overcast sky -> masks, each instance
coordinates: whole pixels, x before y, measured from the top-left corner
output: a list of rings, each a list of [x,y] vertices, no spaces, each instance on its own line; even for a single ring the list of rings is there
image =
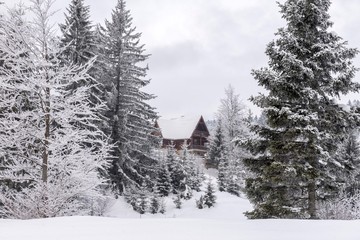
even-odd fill
[[[274,37],[274,33],[285,24],[281,17],[275,0],[127,0],[127,7],[131,12],[133,23],[142,34],[141,43],[145,44],[147,53],[151,54],[148,63],[150,68],[148,75],[152,80],[146,91],[155,94],[158,98],[151,103],[163,117],[171,117],[183,115],[202,115],[207,119],[212,119],[219,105],[220,99],[224,97],[224,89],[230,84],[234,86],[236,91],[248,106],[258,112],[247,100],[251,95],[255,95],[261,90],[251,75],[251,69],[257,69],[267,64],[268,59],[264,53],[266,46]],[[349,42],[349,46],[360,48],[360,0],[334,0],[330,10],[334,25],[333,30]],[[103,24],[105,18],[110,19],[112,9],[116,4],[117,0],[85,0],[85,4],[91,7],[91,18],[94,24],[99,23]],[[63,23],[63,13],[71,0],[57,0],[54,5],[54,9],[60,9],[54,17],[54,21]],[[360,68],[360,55],[354,61],[356,66]],[[13,5],[16,0],[2,0],[9,5]],[[342,100],[355,99],[359,95],[353,95]],[[360,82],[360,71],[355,79]],[[26,5],[30,0],[22,0]]]

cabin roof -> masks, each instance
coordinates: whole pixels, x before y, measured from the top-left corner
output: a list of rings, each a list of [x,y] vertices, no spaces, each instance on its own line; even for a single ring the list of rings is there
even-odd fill
[[[162,137],[165,139],[177,140],[178,139],[189,139],[192,135],[197,126],[198,122],[200,121],[201,117],[188,117],[182,116],[178,118],[166,119],[158,119],[157,122],[159,127],[161,131]]]

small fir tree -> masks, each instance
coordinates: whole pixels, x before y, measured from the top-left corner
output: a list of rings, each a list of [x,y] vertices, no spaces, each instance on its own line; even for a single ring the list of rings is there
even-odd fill
[[[219,191],[224,192],[222,191],[227,191],[227,187],[228,183],[227,180],[228,172],[227,174],[228,166],[227,162],[224,158],[223,160],[223,156],[221,156],[220,161],[218,168],[218,175],[217,179],[218,181],[218,185]]]
[[[159,198],[156,194],[154,195],[153,195],[151,199],[149,208],[150,212],[150,213],[154,214],[158,213],[161,207],[161,203]]]
[[[160,195],[158,196],[164,197],[168,196],[171,192],[172,188],[171,181],[170,173],[169,172],[166,164],[165,163],[161,163],[158,170],[155,188],[155,191]]]
[[[173,200],[174,203],[177,209],[181,209],[182,205],[182,198],[180,193],[178,194],[177,194]]]
[[[209,150],[207,164],[209,167],[213,167],[218,168],[221,161],[223,156],[225,155],[226,148],[226,144],[225,144],[222,126],[222,123],[221,118],[217,123],[217,127],[216,127],[214,136],[210,138]]]
[[[213,207],[216,202],[215,189],[214,185],[212,184],[211,180],[208,180],[206,191],[204,197],[204,206],[205,204],[208,208]]]
[[[174,146],[170,145],[172,146],[168,146],[167,150],[166,163],[167,161],[168,170],[170,174],[172,189],[174,194],[176,194],[185,190],[185,185],[184,185],[186,177],[183,167],[178,156],[175,151]]]

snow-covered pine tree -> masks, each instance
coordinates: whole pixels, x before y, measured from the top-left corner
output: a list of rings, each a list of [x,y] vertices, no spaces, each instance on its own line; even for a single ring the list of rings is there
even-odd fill
[[[88,72],[88,74],[92,77],[81,82],[71,82],[70,89],[74,90],[81,85],[88,85],[90,81],[92,87],[89,93],[91,102],[95,104],[105,100],[104,87],[101,83],[103,76],[104,78],[103,64],[103,60],[99,51],[104,51],[104,42],[99,41],[100,35],[99,31],[94,31],[93,26],[90,20],[90,7],[84,5],[84,0],[72,0],[67,10],[67,15],[65,12],[65,23],[59,25],[62,33],[61,40],[61,53],[60,57],[64,64],[69,64],[69,63],[80,66],[86,64],[90,61],[93,61],[92,65]],[[97,125],[103,128],[106,124],[104,118],[103,121],[97,123]],[[105,113],[99,113],[102,115]]]
[[[198,183],[198,178],[200,177],[198,173],[199,172],[195,162],[196,161],[196,157],[193,153],[189,152],[188,146],[189,148],[189,146],[185,140],[182,146],[180,157],[181,161],[180,162],[182,165],[184,170],[185,178],[185,183],[188,189],[185,198],[190,199],[192,195],[193,190],[197,191],[200,187]]]
[[[34,18],[32,22],[20,20],[24,24],[16,24],[17,21],[4,17],[0,19],[0,56],[2,64],[0,68],[1,82],[0,107],[1,111],[0,152],[0,178],[1,182],[9,182],[16,183],[19,187],[15,189],[5,184],[1,186],[0,203],[1,201],[0,215],[13,218],[25,218],[50,217],[83,213],[91,210],[84,205],[88,203],[88,196],[93,197],[97,195],[97,187],[104,182],[98,175],[98,169],[103,168],[107,161],[109,147],[104,136],[91,122],[98,117],[95,113],[101,110],[105,105],[89,105],[88,93],[90,86],[84,86],[76,90],[73,94],[69,94],[68,88],[69,80],[76,81],[82,81],[88,78],[87,72],[90,67],[91,62],[82,67],[65,65],[59,61],[59,50],[57,42],[49,23],[52,0],[31,0],[31,8]],[[87,125],[88,128],[77,127],[74,121],[82,125]]]
[[[351,61],[359,51],[349,47],[336,33],[328,31],[332,24],[328,12],[330,5],[330,0],[288,0],[284,3],[279,5],[282,16],[287,22],[286,27],[278,29],[277,38],[267,46],[266,53],[269,57],[269,67],[253,71],[254,79],[269,92],[252,98],[253,103],[262,108],[267,117],[267,125],[253,127],[258,136],[252,143],[250,149],[255,156],[246,160],[246,164],[255,175],[247,179],[247,194],[250,200],[254,205],[254,210],[246,214],[250,218],[279,218],[290,217],[294,218],[305,217],[316,218],[316,202],[319,197],[331,194],[330,190],[336,187],[332,176],[328,174],[329,168],[336,167],[329,159],[336,148],[336,143],[357,118],[352,112],[348,112],[336,103],[334,98],[347,93],[359,90],[359,84],[352,81],[356,70]]]
[[[64,49],[62,55],[64,61],[79,65],[85,64],[91,60],[95,56],[94,51],[95,47],[95,38],[94,34],[93,27],[90,20],[90,11],[89,6],[84,6],[84,0],[72,0],[67,10],[67,15],[65,12],[65,24],[60,24],[60,28],[62,33],[61,45]]]
[[[210,167],[220,168],[219,167],[220,161],[223,160],[222,157],[225,156],[226,150],[226,146],[224,138],[223,128],[221,119],[217,121],[217,124],[214,135],[209,139],[209,146],[207,163],[206,164]]]
[[[164,197],[168,196],[171,192],[172,188],[171,181],[170,173],[169,173],[167,165],[164,163],[160,163],[160,164],[157,175],[155,187],[155,192],[160,195],[158,196]]]
[[[161,205],[161,200],[156,194],[152,196],[150,202],[149,210],[151,214],[155,214],[159,212]]]
[[[218,174],[217,178],[219,191],[227,191],[228,182],[227,180],[227,176],[229,175],[227,171],[228,169],[228,161],[226,161],[222,155],[220,159],[219,165],[218,168]]]
[[[137,206],[137,211],[141,214],[143,214],[147,212],[150,203],[149,200],[150,194],[148,190],[146,181],[144,180],[139,189],[137,195],[138,193]]]
[[[186,175],[184,169],[184,168],[180,161],[181,161],[177,154],[173,145],[171,145],[167,147],[166,163],[170,174],[171,182],[172,189],[174,194],[180,193],[186,189],[185,183],[186,179]]]
[[[343,189],[346,189],[346,192],[351,195],[360,189],[359,179],[360,181],[360,146],[358,140],[358,131],[353,130],[346,136],[338,148],[338,150],[335,155],[333,160],[336,164],[341,163],[342,167],[338,169],[331,169],[336,177],[338,182],[339,182]]]
[[[109,132],[113,141],[116,145],[113,152],[114,159],[112,165],[109,169],[109,174],[116,191],[121,194],[128,186],[132,185],[139,186],[145,175],[153,175],[152,171],[157,162],[151,155],[151,149],[158,145],[158,138],[152,134],[155,130],[153,122],[158,116],[147,102],[155,96],[143,92],[142,88],[148,85],[150,81],[145,79],[147,70],[147,66],[142,66],[148,55],[144,54],[144,46],[139,44],[141,34],[136,32],[136,29],[132,25],[132,19],[129,12],[126,8],[125,0],[118,0],[115,8],[112,13],[111,21],[106,21],[105,42],[106,66],[108,66],[106,78],[104,84],[109,92],[107,117],[109,118]]]
[[[205,194],[203,200],[204,198],[204,205],[205,205],[209,208],[214,206],[216,202],[215,189],[214,185],[213,185],[211,180],[209,178],[207,185]]]

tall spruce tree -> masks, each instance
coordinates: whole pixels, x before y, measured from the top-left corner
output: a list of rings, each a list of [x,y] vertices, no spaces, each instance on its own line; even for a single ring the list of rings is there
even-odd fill
[[[60,57],[64,65],[69,63],[80,66],[87,64],[91,61],[95,61],[87,73],[91,76],[83,81],[72,81],[68,88],[74,90],[84,85],[88,85],[90,81],[92,87],[90,93],[90,101],[94,104],[98,103],[105,99],[103,86],[101,83],[104,75],[103,67],[103,63],[100,52],[103,51],[103,43],[100,42],[100,31],[94,31],[93,26],[90,20],[90,7],[84,5],[84,0],[72,0],[67,10],[67,14],[65,14],[65,23],[59,25],[62,33],[61,42],[61,46],[62,48]],[[106,125],[102,121],[96,124],[100,126]]]
[[[142,88],[148,85],[150,81],[145,79],[148,67],[143,65],[149,55],[144,54],[144,46],[139,44],[141,35],[132,25],[132,19],[126,5],[124,0],[118,0],[117,4],[112,13],[111,21],[106,21],[105,40],[107,75],[104,83],[109,93],[108,100],[108,108],[107,117],[109,118],[110,134],[112,139],[116,146],[113,152],[114,159],[109,172],[112,182],[120,194],[124,191],[126,187],[132,185],[139,186],[145,175],[152,175],[151,171],[156,163],[154,159],[151,155],[151,148],[158,145],[158,138],[151,133],[155,131],[153,123],[157,115],[147,101],[154,98],[153,95],[143,92]]]
[[[249,199],[254,205],[254,210],[246,214],[250,218],[280,218],[291,217],[296,218],[303,217],[316,218],[316,201],[321,197],[325,197],[337,188],[329,169],[339,167],[330,161],[331,157],[336,149],[336,143],[357,120],[357,116],[353,113],[345,110],[335,102],[334,98],[347,93],[359,90],[359,84],[352,81],[356,71],[351,61],[357,53],[356,49],[348,47],[346,42],[329,29],[332,25],[328,11],[331,4],[330,0],[288,0],[283,4],[279,4],[281,13],[287,24],[285,28],[280,28],[276,34],[277,38],[267,46],[266,53],[269,58],[269,66],[252,72],[259,85],[268,90],[268,94],[262,94],[252,98],[253,103],[262,108],[267,118],[267,125],[258,125],[253,128],[259,137],[250,144],[250,149],[254,156],[246,161],[246,165],[255,173],[254,177],[248,178],[246,186]]]
[[[84,6],[84,0],[72,0],[67,10],[68,14],[65,14],[65,24],[60,24],[60,28],[62,33],[61,44],[64,48],[63,54],[64,61],[70,62],[74,64],[81,65],[86,63],[95,56],[94,52],[95,48],[95,37],[92,25],[90,19],[90,11],[89,6]]]

